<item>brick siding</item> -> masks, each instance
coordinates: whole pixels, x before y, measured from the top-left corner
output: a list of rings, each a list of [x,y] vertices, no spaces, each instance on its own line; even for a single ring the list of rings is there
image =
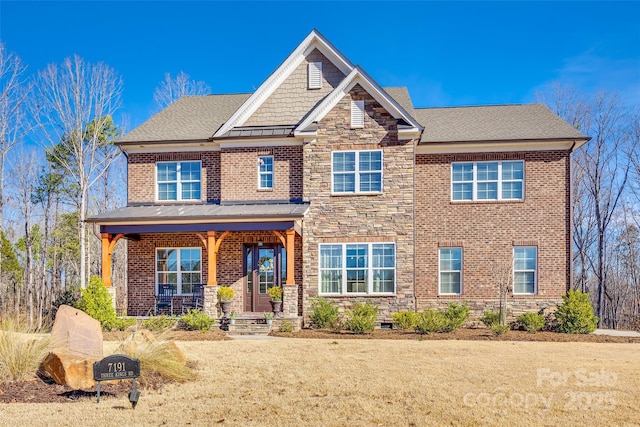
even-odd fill
[[[558,302],[567,291],[570,278],[570,243],[569,156],[566,151],[541,151],[537,152],[503,153],[416,155],[416,294],[419,309],[437,306],[450,301],[468,301],[480,312],[484,303],[499,297],[496,268],[511,263],[513,247],[518,244],[538,246],[538,294],[531,296],[522,295],[508,296],[512,305],[535,308]],[[525,195],[523,201],[451,202],[451,163],[457,161],[513,160],[523,158],[525,167]],[[438,250],[439,246],[461,246],[463,250],[463,273],[462,296],[438,296]]]

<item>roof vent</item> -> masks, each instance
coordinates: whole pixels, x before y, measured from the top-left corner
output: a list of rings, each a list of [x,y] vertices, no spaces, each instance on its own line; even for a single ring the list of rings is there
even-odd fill
[[[322,88],[322,62],[309,62],[308,67],[308,89],[318,89]]]

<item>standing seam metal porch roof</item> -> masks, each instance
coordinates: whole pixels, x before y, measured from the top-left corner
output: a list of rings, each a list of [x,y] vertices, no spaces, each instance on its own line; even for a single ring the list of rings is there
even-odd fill
[[[131,206],[125,207],[90,217],[85,221],[103,224],[130,223],[133,221],[137,223],[152,222],[160,222],[164,223],[197,221],[205,223],[211,223],[235,220],[240,221],[270,219],[283,219],[302,218],[309,209],[309,203],[269,203],[239,204],[223,204],[159,205]]]

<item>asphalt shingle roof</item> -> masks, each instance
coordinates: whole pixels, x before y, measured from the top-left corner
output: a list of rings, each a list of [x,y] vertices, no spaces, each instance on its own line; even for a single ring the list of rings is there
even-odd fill
[[[251,94],[229,94],[223,95],[188,96],[182,97],[121,138],[118,143],[140,142],[169,141],[205,140],[211,137],[229,118]]]
[[[529,104],[525,105],[507,105],[439,108],[416,108],[414,116],[424,127],[420,143],[487,141],[520,140],[567,139],[586,139],[584,135],[563,120],[542,104]]]

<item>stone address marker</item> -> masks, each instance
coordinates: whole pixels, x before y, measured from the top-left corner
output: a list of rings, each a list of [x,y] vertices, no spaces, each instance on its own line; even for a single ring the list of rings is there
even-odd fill
[[[123,354],[114,354],[94,363],[93,367],[94,373],[94,378],[97,383],[97,402],[100,402],[101,381],[131,379],[133,379],[133,384],[131,392],[129,394],[129,399],[134,410],[139,399],[140,393],[136,389],[136,378],[140,376],[140,363],[139,359],[135,359]]]

